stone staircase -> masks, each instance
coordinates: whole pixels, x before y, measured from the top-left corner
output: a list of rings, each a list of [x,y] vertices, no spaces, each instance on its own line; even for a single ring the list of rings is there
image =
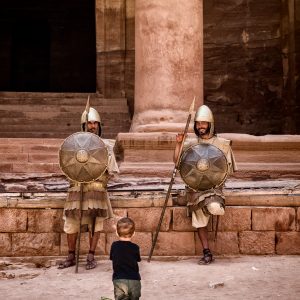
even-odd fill
[[[127,102],[125,98],[113,99],[104,99],[101,94],[73,93],[50,93],[0,92],[0,138],[65,138],[71,134],[80,130],[80,118],[85,106],[89,94],[90,96],[90,105],[99,111],[102,121],[102,133],[104,138],[115,138],[119,132],[128,132],[130,125],[130,118],[128,110]]]

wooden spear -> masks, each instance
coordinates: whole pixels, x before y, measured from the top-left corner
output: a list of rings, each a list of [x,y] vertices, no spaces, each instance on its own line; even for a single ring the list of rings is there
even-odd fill
[[[168,189],[163,207],[158,225],[157,226],[152,245],[147,261],[150,262],[155,247],[162,222],[165,212],[167,204],[171,191],[175,178],[179,165],[181,155],[183,148],[184,142],[187,135],[188,130],[192,115],[193,111],[194,111],[195,97],[194,97],[193,101],[189,109],[189,113],[186,124],[183,136],[183,138],[178,155],[176,161],[171,178]]]
[[[75,273],[78,273],[79,257],[80,253],[80,249],[81,231],[82,215],[82,211],[83,193],[84,193],[83,190],[84,184],[82,183],[80,183],[80,194],[79,213],[79,224],[77,241],[76,250],[76,260]],[[86,105],[85,112],[86,110],[86,115],[85,132],[89,131],[88,130],[88,116],[90,108],[90,104],[89,102],[90,96],[88,95],[87,103]]]

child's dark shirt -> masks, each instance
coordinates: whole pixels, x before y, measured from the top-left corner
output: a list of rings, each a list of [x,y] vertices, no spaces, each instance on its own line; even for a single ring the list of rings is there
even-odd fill
[[[110,254],[110,259],[113,263],[113,280],[122,279],[141,280],[138,264],[141,260],[140,255],[139,246],[135,244],[130,241],[116,241],[112,243]]]

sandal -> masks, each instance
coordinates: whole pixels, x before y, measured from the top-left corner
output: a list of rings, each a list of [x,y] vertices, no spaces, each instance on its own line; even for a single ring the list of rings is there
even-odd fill
[[[61,269],[68,268],[75,265],[76,264],[75,255],[72,253],[70,253],[64,262],[60,263],[58,267],[58,269]]]
[[[214,260],[213,256],[210,250],[211,249],[204,249],[203,252],[203,256],[198,262],[199,265],[207,265],[213,262]]]
[[[93,269],[96,268],[97,264],[97,263],[93,255],[92,254],[88,254],[87,258],[86,269],[87,270]]]

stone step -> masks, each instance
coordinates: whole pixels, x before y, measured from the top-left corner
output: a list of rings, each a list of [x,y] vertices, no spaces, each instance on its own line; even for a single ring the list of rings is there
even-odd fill
[[[80,129],[80,118],[85,106],[88,95],[90,95],[90,103],[100,114],[102,122],[103,138],[115,138],[118,132],[128,132],[130,127],[130,117],[126,98],[108,99],[97,93],[30,93],[0,92],[0,137],[13,137],[20,138],[24,137],[41,138],[64,138]]]
[[[38,101],[41,105],[54,105],[77,106],[81,106],[84,110],[86,103],[87,99],[85,98],[28,98],[30,99],[24,98],[4,98],[0,97],[0,105],[10,105],[8,104],[17,105],[15,104],[20,105],[24,104],[29,105],[36,105]],[[90,99],[90,104],[92,107],[97,106],[106,106],[122,104],[127,102],[128,101],[124,98],[113,98],[109,99],[105,98],[99,98],[95,99]]]
[[[38,118],[51,118],[58,117],[75,118],[80,119],[83,109],[82,107],[74,107],[74,111],[72,107],[67,108],[62,108],[58,106],[57,107],[41,106],[43,107],[38,106],[34,107],[24,106],[17,107],[17,105],[6,109],[0,106],[0,118],[7,117],[15,117]],[[128,111],[127,106],[123,106],[119,106],[111,107],[109,106],[102,108],[95,106],[94,108],[100,113],[100,117],[107,116],[113,114],[113,115],[121,113],[128,115]]]
[[[52,131],[48,132],[31,132],[33,131],[25,132],[0,132],[0,138],[12,138],[10,137],[14,136],[17,138],[47,138],[51,139],[53,138],[64,139],[75,132],[77,132],[77,130],[73,131],[67,132],[56,132]],[[117,135],[120,131],[110,131],[108,132],[103,132],[102,137],[108,139],[115,139]],[[121,129],[125,131],[124,127]]]
[[[20,119],[20,121],[17,119],[12,119],[12,123],[1,119],[0,124],[1,124],[0,128],[0,132],[14,131],[16,127],[22,125],[22,131],[28,131],[23,129],[26,127],[31,131],[38,129],[42,128],[36,128],[37,126],[41,127],[41,125],[38,125],[41,121],[34,120]],[[49,120],[45,126],[50,126],[52,131],[52,126],[55,131],[60,130],[63,128],[67,128],[69,133],[69,131],[76,132],[80,130],[80,125],[77,120],[73,119],[64,119],[56,118]],[[130,124],[130,120],[121,119],[120,121],[116,120],[110,122],[104,118],[101,126],[103,131],[109,129],[109,132],[115,128],[119,127],[120,129],[125,128],[129,129]],[[47,131],[45,127],[43,127],[43,131]]]
[[[16,110],[27,111],[31,112],[34,111],[58,111],[65,112],[74,111],[83,112],[85,105],[72,103],[68,104],[58,103],[51,103],[50,104],[48,100],[45,104],[40,103],[40,101],[37,103],[24,103],[24,101],[19,101],[22,103],[12,103],[9,99],[6,103],[0,103],[0,111],[12,111]],[[125,99],[108,103],[97,103],[91,106],[98,109],[104,111],[110,107],[127,109],[127,103]]]
[[[53,98],[70,97],[68,98],[77,97],[83,97],[87,98],[88,96],[93,97],[103,98],[103,95],[99,93],[86,93],[66,92],[67,93],[61,92],[19,92],[1,91],[0,93],[0,97],[7,97],[12,98],[16,97],[27,98],[35,98],[46,97]]]
[[[229,176],[229,178],[244,179],[253,179],[257,178],[264,179],[289,178],[300,179],[300,163],[276,163],[278,164],[270,163],[238,163],[238,170],[233,174]],[[174,163],[158,163],[153,162],[151,163],[121,163],[119,168],[120,170],[120,174],[124,176],[151,177],[171,178],[174,167]],[[178,171],[176,177],[181,179]]]

